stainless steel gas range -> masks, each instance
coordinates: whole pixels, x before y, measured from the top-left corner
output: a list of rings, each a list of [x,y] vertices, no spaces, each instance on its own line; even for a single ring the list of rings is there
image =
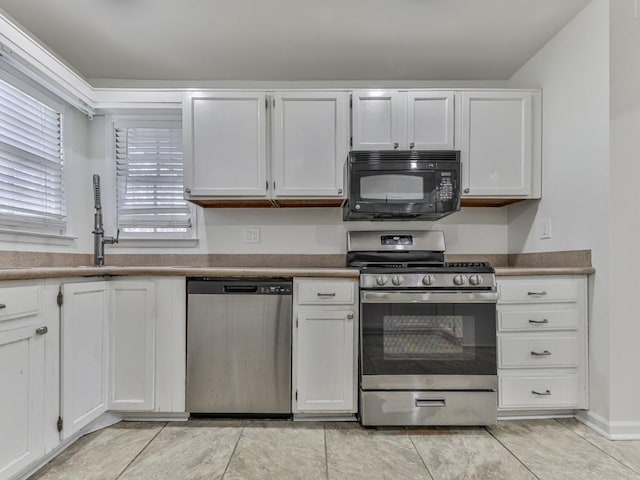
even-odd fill
[[[497,403],[496,312],[497,293],[494,270],[489,263],[445,263],[444,258],[445,245],[443,232],[437,231],[374,232],[348,233],[348,265],[361,269],[360,283],[360,416],[362,425],[490,425],[496,422]]]

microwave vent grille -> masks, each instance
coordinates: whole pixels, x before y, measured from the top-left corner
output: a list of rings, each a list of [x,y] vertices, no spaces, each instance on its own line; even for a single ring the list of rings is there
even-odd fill
[[[367,161],[367,162],[379,160],[380,161],[425,161],[436,162],[459,161],[460,152],[453,150],[410,150],[406,151],[390,150],[383,150],[379,151],[353,151],[348,154],[351,161],[360,162]]]

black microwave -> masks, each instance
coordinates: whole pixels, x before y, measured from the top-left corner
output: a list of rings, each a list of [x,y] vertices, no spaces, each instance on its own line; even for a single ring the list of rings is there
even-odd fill
[[[460,210],[460,152],[452,150],[421,150],[393,151],[353,151],[349,153],[346,164],[346,172],[348,191],[348,198],[343,210],[343,220],[436,220]]]

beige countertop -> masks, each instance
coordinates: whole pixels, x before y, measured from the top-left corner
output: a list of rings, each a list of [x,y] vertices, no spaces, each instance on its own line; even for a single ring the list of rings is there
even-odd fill
[[[544,275],[590,275],[595,273],[595,268],[591,267],[513,267],[495,267],[496,276],[521,276]]]
[[[85,266],[75,267],[54,267],[0,268],[0,280],[19,280],[49,278],[101,276],[178,276],[201,277],[240,277],[244,278],[253,277],[322,277],[359,278],[359,273],[358,269],[338,268],[312,268],[286,267],[282,268],[262,267],[219,267],[161,266],[157,267],[149,266],[107,266],[103,267]]]
[[[168,276],[203,277],[236,277],[240,278],[281,277],[322,277],[359,278],[359,271],[353,268],[299,267],[218,267],[162,266],[107,266],[103,267],[85,266],[75,267],[37,267],[15,268],[0,268],[0,280],[19,280],[49,278],[101,276]],[[496,267],[496,276],[558,275],[589,275],[595,273],[595,269],[591,267],[539,267],[535,268],[527,267]]]

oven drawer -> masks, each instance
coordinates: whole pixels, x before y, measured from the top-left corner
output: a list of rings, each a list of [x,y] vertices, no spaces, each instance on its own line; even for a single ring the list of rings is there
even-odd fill
[[[518,377],[500,376],[499,385],[499,408],[523,409],[544,407],[549,408],[580,408],[580,400],[579,379],[576,373],[571,375]]]
[[[355,303],[355,288],[353,280],[334,280],[312,279],[300,279],[296,281],[297,291],[297,304],[351,304]]]
[[[496,423],[497,413],[497,395],[495,391],[361,391],[361,421],[364,426],[372,426],[455,425],[492,425]]]
[[[499,298],[499,304],[508,303],[532,303],[530,304],[557,302],[576,302],[579,297],[579,283],[572,278],[549,278],[544,280],[518,279],[511,279],[498,282]]]
[[[499,347],[498,364],[499,368],[522,367],[530,368],[551,367],[573,367],[579,365],[579,356],[577,335],[567,335],[565,336],[524,336],[520,337],[510,336],[499,336],[498,341]]]
[[[578,304],[572,303],[559,304],[547,305],[539,307],[528,305],[518,305],[500,306],[498,309],[498,330],[506,332],[513,331],[542,331],[565,330],[577,330],[581,316]]]

